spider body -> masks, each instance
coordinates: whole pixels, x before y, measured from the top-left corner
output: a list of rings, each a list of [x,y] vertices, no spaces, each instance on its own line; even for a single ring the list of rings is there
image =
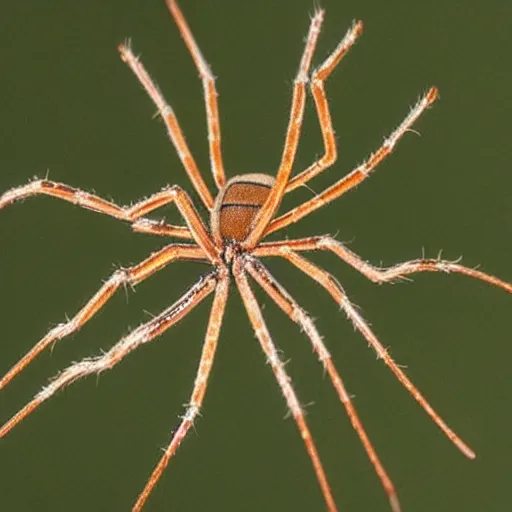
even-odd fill
[[[258,213],[265,202],[275,181],[272,176],[254,173],[232,177],[219,192],[216,198],[214,207],[211,214],[211,232],[216,244],[221,245],[226,242],[232,241],[243,242],[250,234]]]
[[[366,432],[328,350],[312,319],[293,297],[266,268],[259,258],[270,257],[284,258],[324,288],[376,353],[432,420],[464,455],[474,459],[475,453],[443,420],[390,355],[334,276],[302,255],[306,251],[330,251],[358,272],[377,283],[393,282],[419,272],[455,272],[484,281],[512,294],[512,283],[452,261],[422,258],[401,263],[385,268],[373,266],[329,235],[264,242],[265,237],[286,227],[333,201],[368,178],[420,116],[438,97],[437,88],[431,87],[412,108],[399,125],[365,161],[325,190],[280,216],[276,213],[285,194],[306,183],[334,164],[337,158],[336,143],[324,83],[362,33],[362,22],[355,22],[332,53],[311,73],[311,62],[325,13],[318,9],[312,18],[294,84],[289,118],[281,160],[275,178],[264,174],[246,174],[227,180],[224,171],[215,80],[175,0],[165,0],[195,64],[202,82],[206,113],[211,169],[218,192],[215,199],[205,182],[191,153],[174,112],[142,64],[126,43],[119,46],[121,58],[131,69],[155,105],[200,200],[210,214],[210,231],[200,217],[190,196],[178,185],[169,186],[129,206],[120,206],[91,193],[45,179],[10,189],[0,196],[0,209],[18,200],[37,195],[48,195],[129,223],[134,231],[182,239],[187,243],[171,242],[136,265],[116,270],[74,316],[52,329],[0,379],[1,390],[45,349],[78,330],[93,317],[123,284],[135,286],[176,260],[196,260],[208,262],[214,268],[194,284],[172,305],[135,329],[99,356],[86,358],[64,369],[0,428],[0,438],[61,389],[83,377],[111,369],[136,348],[155,339],[189,313],[208,296],[214,296],[196,377],[186,411],[134,506],[133,511],[140,511],[201,410],[216,350],[231,280],[235,283],[256,336],[302,438],[329,512],[336,512],[337,506],[305,416],[277,347],[273,341],[248,278],[252,278],[267,294],[304,332],[346,412],[388,497],[393,512],[401,511],[397,493]],[[303,171],[291,176],[301,130],[308,83],[313,97],[324,146],[324,154]],[[175,204],[185,224],[176,226],[146,217],[154,210],[171,203]]]

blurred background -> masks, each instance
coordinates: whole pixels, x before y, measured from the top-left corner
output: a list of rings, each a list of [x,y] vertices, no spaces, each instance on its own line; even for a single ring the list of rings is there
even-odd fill
[[[319,64],[341,39],[353,19],[364,19],[365,34],[326,84],[340,150],[337,164],[309,184],[317,193],[362,161],[402,119],[419,96],[433,83],[439,87],[442,99],[413,127],[422,134],[407,133],[395,152],[360,188],[280,234],[281,238],[331,233],[371,263],[387,265],[422,255],[444,255],[512,281],[512,182],[510,132],[512,73],[510,62],[512,6],[501,0],[465,3],[429,3],[321,0],[327,14],[314,63]],[[447,422],[478,452],[476,461],[468,461],[452,446],[352,328],[325,292],[282,260],[265,263],[316,320],[382,460],[396,484],[404,511],[502,511],[510,508],[511,385],[510,295],[462,276],[419,275],[409,284],[375,286],[332,255],[316,254],[311,258],[335,274],[386,346]],[[149,100],[118,55],[115,47],[128,36],[174,109],[209,185],[207,142],[200,80],[163,1],[7,2],[2,8],[0,106],[0,190],[5,190],[47,173],[52,178],[127,204],[172,182],[193,190]],[[130,356],[113,371],[76,383],[43,406],[1,441],[0,484],[3,511],[130,510],[177,422],[192,389],[211,299],[163,336]],[[318,511],[326,509],[301,439],[250,327],[237,293],[233,288],[203,412],[146,506],[149,511]],[[128,225],[50,198],[41,197],[8,207],[0,214],[0,373],[4,372],[52,326],[75,313],[115,268],[136,263],[168,241],[131,232]],[[315,2],[310,0],[241,2],[233,0],[181,0],[182,8],[218,80],[225,163],[229,176],[249,172],[276,173],[287,122],[292,83]],[[258,290],[266,318],[304,406],[340,510],[352,512],[390,510],[384,492],[305,336]],[[136,293],[120,291],[81,332],[43,354],[0,395],[1,421],[8,419],[55,373],[73,361],[104,351],[130,330],[171,304],[206,270],[201,264],[177,263],[140,285]],[[310,100],[295,169],[302,170],[323,152],[318,123]],[[305,187],[287,197],[285,209],[313,196]],[[156,213],[177,222],[178,216],[172,207]]]

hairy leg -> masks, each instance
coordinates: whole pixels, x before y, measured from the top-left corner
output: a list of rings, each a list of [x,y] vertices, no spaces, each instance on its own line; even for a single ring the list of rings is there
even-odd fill
[[[279,256],[284,248],[300,251],[329,250],[335,254],[375,283],[393,282],[405,278],[409,275],[422,272],[459,273],[483,281],[512,293],[512,284],[487,273],[461,265],[457,262],[447,260],[422,258],[404,262],[385,268],[379,268],[365,261],[355,253],[351,251],[342,243],[329,236],[317,236],[301,239],[264,243],[254,250],[255,256]]]
[[[217,97],[218,95],[215,84],[215,78],[208,64],[204,58],[180,9],[175,0],[166,0],[167,5],[178,27],[182,37],[192,57],[202,82],[207,116],[208,139],[209,143],[210,161],[213,176],[218,189],[220,189],[225,185],[226,180],[222,157],[220,124]]]
[[[134,286],[175,260],[181,259],[204,260],[206,256],[200,248],[192,245],[176,245],[168,246],[150,256],[142,262],[135,266],[115,271],[96,293],[69,321],[60,324],[53,328],[0,379],[0,391],[34,359],[49,346],[63,338],[77,331],[97,313],[122,285],[129,285]]]
[[[179,226],[166,223],[164,220],[156,220],[144,218],[136,221],[131,225],[132,229],[136,232],[169,237],[175,237],[183,239],[193,239],[192,235],[186,226]]]
[[[363,27],[362,21],[353,22],[353,26],[349,29],[340,43],[324,62],[313,72],[310,83],[310,87],[314,100],[321,129],[324,147],[324,153],[322,157],[316,161],[305,170],[291,179],[285,188],[287,193],[303,185],[326,169],[334,164],[337,158],[337,150],[335,134],[332,124],[328,101],[326,96],[324,84],[341,60],[355,43],[362,33]]]
[[[148,322],[143,324],[121,340],[105,353],[100,356],[92,358],[86,358],[79,362],[73,364],[59,374],[35,396],[33,400],[17,413],[0,428],[0,438],[4,437],[10,430],[58,391],[79,379],[94,373],[99,374],[113,367],[127,355],[142,344],[147,343],[164,332],[187,314],[215,289],[217,278],[216,271],[202,277],[174,304]]]
[[[324,10],[317,10],[311,22],[299,68],[294,84],[290,116],[281,160],[274,184],[264,204],[257,215],[252,231],[242,245],[246,248],[253,248],[260,239],[270,220],[274,215],[281,201],[288,183],[296,153],[302,126],[306,94],[306,85],[312,58],[317,42],[324,15]]]
[[[260,308],[249,284],[243,266],[243,262],[239,259],[235,259],[233,267],[234,276],[252,326],[280,387],[289,409],[294,418],[312,463],[329,512],[336,512],[337,508],[325,472],[301,407],[283,363],[269,333]]]
[[[25,185],[8,190],[0,198],[0,209],[18,200],[41,194],[55,197],[94,211],[111,216],[115,218],[133,223],[153,211],[170,203],[175,203],[182,216],[187,224],[190,234],[209,256],[212,261],[218,261],[218,255],[205,226],[187,193],[180,187],[176,185],[168,187],[130,206],[119,206],[87,192],[59,183],[44,179],[45,180],[35,180]],[[179,229],[174,234],[179,234]],[[188,238],[188,234],[184,235]]]
[[[200,172],[196,162],[191,153],[174,111],[165,100],[158,87],[151,78],[139,59],[134,54],[128,41],[124,44],[120,44],[118,48],[122,59],[132,70],[157,108],[159,114],[167,127],[168,135],[174,146],[189,178],[200,197],[204,205],[210,210],[213,208],[214,200]]]
[[[133,512],[140,511],[157,483],[170,460],[185,437],[190,428],[194,425],[194,421],[201,409],[206,391],[208,379],[213,363],[229,290],[229,277],[227,269],[223,267],[217,285],[199,365],[191,398],[186,411],[178,427],[171,436],[171,440],[145,486],[133,508]]]
[[[391,153],[398,142],[405,133],[411,130],[412,125],[420,116],[438,97],[438,88],[432,87],[416,104],[399,126],[369,158],[350,173],[316,196],[284,214],[272,220],[263,232],[264,236],[283,228],[297,221],[336,199],[349,190],[355,187],[368,178],[374,169]]]
[[[373,332],[370,327],[351,302],[341,286],[333,276],[307,259],[288,248],[282,247],[281,255],[326,289],[335,301],[343,310],[356,328],[374,349],[379,358],[383,359],[386,364],[401,383],[410,393],[442,431],[465,456],[472,459],[476,457],[473,451],[444,421],[410,380],[403,371],[395,362]]]
[[[258,259],[251,257],[247,258],[246,269],[251,275],[290,319],[297,323],[310,339],[314,350],[329,376],[330,380],[346,410],[348,416],[356,432],[359,437],[388,497],[393,512],[400,512],[401,509],[395,487],[383,466],[367,434],[341,378],[337,371],[331,356],[312,320],[287,291],[270,273]]]

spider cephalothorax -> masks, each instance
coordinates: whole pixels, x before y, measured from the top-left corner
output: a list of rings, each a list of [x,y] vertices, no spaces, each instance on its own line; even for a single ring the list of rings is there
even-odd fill
[[[44,178],[9,190],[0,197],[0,209],[17,200],[37,194],[47,194],[131,223],[135,231],[184,239],[190,243],[170,243],[137,265],[114,272],[75,316],[49,331],[0,381],[0,390],[45,348],[77,330],[93,317],[123,284],[136,285],[177,259],[205,261],[215,267],[190,287],[176,303],[137,328],[100,356],[83,360],[62,371],[25,406],[0,428],[0,438],[60,389],[84,376],[110,369],[137,347],[154,339],[186,315],[206,297],[215,293],[196,378],[186,412],[132,510],[140,510],[201,409],[221,327],[231,278],[235,281],[253,328],[303,439],[329,511],[337,510],[326,475],[299,401],[269,332],[247,276],[251,276],[286,314],[301,327],[311,343],[351,421],[387,494],[393,511],[398,512],[400,507],[396,491],[367,435],[329,353],[312,320],[287,291],[268,271],[259,258],[272,256],[284,258],[309,276],[328,292],[379,356],[437,425],[466,456],[472,459],[476,455],[445,423],[391,357],[333,276],[304,257],[299,252],[329,250],[374,282],[390,282],[418,272],[458,272],[487,282],[512,293],[512,284],[455,262],[438,259],[418,259],[383,268],[373,266],[329,236],[313,236],[302,239],[262,242],[264,237],[293,223],[337,198],[366,179],[381,161],[389,155],[398,141],[439,95],[434,86],[419,100],[402,122],[368,159],[332,185],[309,200],[278,217],[276,213],[284,195],[309,181],[336,161],[337,150],[324,83],[362,32],[362,22],[355,22],[336,48],[318,68],[310,73],[311,62],[324,16],[323,10],[317,10],[312,19],[294,85],[290,117],[281,161],[275,177],[262,174],[246,174],[226,180],[222,159],[220,129],[215,80],[175,0],[165,0],[189,50],[202,80],[206,109],[211,168],[218,191],[215,199],[203,180],[173,111],[128,44],[119,45],[120,56],[130,67],[156,106],[185,169],[200,199],[210,214],[211,230],[198,214],[189,195],[178,186],[170,186],[130,206],[122,207],[89,193]],[[305,170],[290,177],[301,129],[308,81],[315,104],[324,145],[324,154]],[[169,203],[175,203],[186,225],[176,226],[146,218],[147,214]]]

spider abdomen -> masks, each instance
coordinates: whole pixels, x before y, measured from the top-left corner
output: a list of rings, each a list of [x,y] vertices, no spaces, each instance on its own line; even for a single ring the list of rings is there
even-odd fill
[[[274,177],[263,174],[248,174],[235,177],[229,180],[217,196],[213,210],[211,220],[212,234],[218,242],[233,240],[239,242],[244,241],[250,233],[257,214],[267,198],[274,183]]]

